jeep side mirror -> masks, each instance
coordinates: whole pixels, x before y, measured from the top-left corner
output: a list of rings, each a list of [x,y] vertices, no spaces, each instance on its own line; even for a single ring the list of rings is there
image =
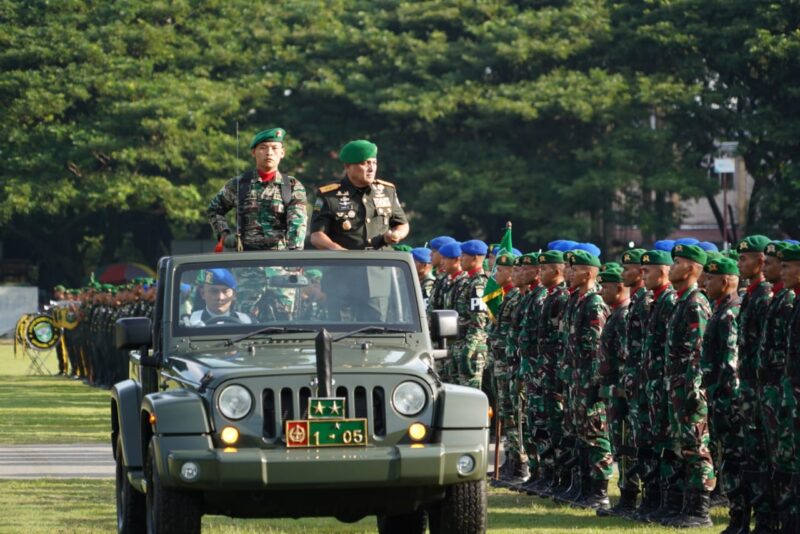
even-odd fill
[[[434,341],[441,341],[445,339],[458,337],[458,313],[453,310],[434,310],[431,314],[431,336]]]
[[[115,342],[117,350],[129,350],[140,349],[143,347],[149,347],[152,345],[151,330],[152,326],[151,321],[148,317],[130,317],[118,319],[115,325]]]

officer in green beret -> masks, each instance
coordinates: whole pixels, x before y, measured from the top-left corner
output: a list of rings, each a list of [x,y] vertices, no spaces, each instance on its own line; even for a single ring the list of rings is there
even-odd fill
[[[311,226],[311,244],[318,249],[347,250],[382,249],[399,243],[409,234],[408,220],[401,206],[395,187],[392,183],[376,178],[378,169],[377,146],[366,140],[356,140],[348,143],[340,150],[339,157],[344,165],[345,177],[340,181],[325,185],[318,189]]]
[[[307,226],[306,191],[300,181],[291,176],[285,176],[277,169],[285,154],[284,143],[287,132],[281,128],[274,128],[256,133],[250,145],[251,153],[255,162],[255,167],[228,181],[211,201],[206,213],[214,234],[218,240],[216,251],[220,252],[225,248],[233,250],[303,250]],[[231,230],[225,216],[230,210],[236,208],[237,223],[235,231]]]

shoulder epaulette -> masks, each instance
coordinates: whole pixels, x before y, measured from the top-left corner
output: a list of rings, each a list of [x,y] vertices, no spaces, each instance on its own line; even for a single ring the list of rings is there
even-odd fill
[[[385,186],[395,188],[395,186],[393,183],[380,179],[376,179],[375,182]]]
[[[319,193],[323,194],[326,193],[337,190],[341,187],[341,183],[333,183],[319,187]]]

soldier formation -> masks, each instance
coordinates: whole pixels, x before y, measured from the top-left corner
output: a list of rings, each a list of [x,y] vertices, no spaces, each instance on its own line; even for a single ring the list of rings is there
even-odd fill
[[[800,284],[800,244],[754,235],[741,240],[734,250],[721,252],[712,244],[690,239],[656,241],[653,250],[633,249],[623,252],[619,262],[600,263],[598,247],[564,240],[552,241],[545,252],[520,254],[476,241],[461,243],[443,235],[432,240],[428,249],[411,250],[420,273],[425,263],[434,267],[434,281],[427,276],[422,285],[429,311],[450,308],[459,312],[460,332],[440,370],[443,380],[484,389],[492,398],[507,456],[494,485],[597,511],[598,516],[618,516],[675,527],[710,527],[709,506],[727,504],[730,518],[725,534],[752,532],[800,532],[800,358],[800,306],[792,306]],[[486,306],[487,271],[505,296],[494,313]],[[619,471],[620,500],[612,507],[607,494],[614,463]]]
[[[57,345],[59,374],[83,380],[91,385],[108,388],[117,382],[128,378],[128,354],[114,347],[114,326],[117,319],[128,317],[151,316],[155,294],[155,280],[151,278],[136,278],[130,283],[121,285],[101,284],[92,281],[84,288],[68,289],[59,285],[54,288],[55,299],[52,310],[60,309],[65,319],[62,326],[63,344]]]

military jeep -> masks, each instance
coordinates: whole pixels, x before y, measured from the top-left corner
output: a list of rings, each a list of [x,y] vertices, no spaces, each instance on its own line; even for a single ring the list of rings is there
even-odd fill
[[[419,284],[410,255],[398,252],[368,252],[290,251],[168,256],[159,261],[157,297],[153,317],[119,319],[115,333],[117,347],[130,351],[130,379],[115,384],[111,397],[111,437],[115,460],[118,532],[200,533],[202,514],[247,518],[332,516],[343,522],[352,522],[375,515],[380,533],[436,532],[461,534],[485,532],[488,429],[488,401],[482,391],[443,383],[434,369],[446,339],[457,334],[456,312],[439,310],[426,320]]]

